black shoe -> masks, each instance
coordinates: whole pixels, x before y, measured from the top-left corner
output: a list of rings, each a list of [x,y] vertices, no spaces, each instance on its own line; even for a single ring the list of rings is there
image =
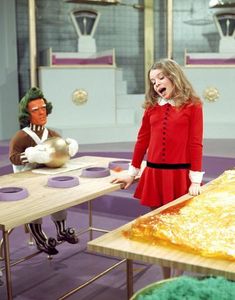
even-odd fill
[[[36,243],[37,245],[38,250],[39,250],[46,253],[46,254],[50,255],[54,255],[58,254],[58,250],[55,248],[57,244],[56,240],[53,238],[52,237],[48,238],[45,242],[41,243]]]
[[[74,228],[73,228],[70,227],[66,229],[65,233],[61,234],[58,234],[57,237],[57,241],[60,242],[65,241],[71,244],[76,244],[80,241],[79,240],[77,236],[76,232]]]

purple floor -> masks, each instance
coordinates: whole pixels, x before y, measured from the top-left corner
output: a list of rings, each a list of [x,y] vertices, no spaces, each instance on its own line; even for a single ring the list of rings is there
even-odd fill
[[[50,260],[42,253],[29,260],[12,267],[12,278],[14,299],[21,300],[50,300],[57,299],[64,294],[109,267],[119,260],[93,254],[86,251],[86,244],[88,240],[88,234],[84,234],[80,236],[80,243],[77,245],[72,245],[65,243],[58,246],[59,253]],[[126,299],[126,283],[125,264],[123,264],[98,280],[69,297],[69,299],[82,299],[86,300],[93,299],[99,300],[112,299]],[[134,268],[135,274],[134,285],[136,290],[141,288],[150,283],[161,279],[161,271],[159,267],[155,265],[146,265],[142,263],[135,263]],[[27,245],[27,240],[28,236],[23,232],[23,227],[19,227],[14,230],[10,237],[11,259],[15,260],[26,255],[29,255],[35,251],[35,247]],[[94,226],[111,230],[131,220],[128,218],[117,218],[114,215],[94,214]],[[87,226],[88,216],[85,212],[81,212],[76,208],[69,211],[68,224],[81,230]],[[44,218],[44,230],[48,235],[55,236],[55,230],[49,217]],[[0,289],[0,300],[7,300],[5,288],[3,285]],[[99,235],[99,233],[95,233],[94,237]]]
[[[58,246],[59,253],[51,261],[42,253],[29,260],[12,267],[12,276],[14,299],[21,300],[52,300],[57,299],[71,289],[83,283],[117,261],[116,259],[97,255],[86,251],[86,244],[88,240],[88,234],[82,234],[78,245],[70,245],[66,243]],[[94,226],[112,230],[147,212],[147,209],[139,205],[138,201],[132,197],[135,186],[133,186],[128,190],[118,191],[98,198],[93,201],[94,217]],[[126,284],[125,263],[101,278],[76,293],[67,299],[91,300],[126,299]],[[205,182],[209,181],[221,174],[225,170],[235,167],[235,148],[232,156],[232,146],[235,141],[230,142],[230,149],[226,151],[226,145],[223,140],[225,152],[216,153],[207,152],[203,159],[203,167],[206,172],[204,179]],[[79,156],[88,155],[104,156],[130,159],[132,145],[110,145],[106,149],[103,145],[91,145],[80,147],[80,151]],[[155,281],[162,279],[161,270],[157,265],[148,265],[137,261],[134,266],[135,275],[134,282],[134,289],[135,291]],[[27,244],[27,240],[28,236],[23,232],[22,226],[13,231],[10,238],[11,258],[16,259],[34,252],[35,248]],[[68,219],[68,225],[74,226],[80,230],[87,227],[88,221],[87,206],[84,204],[69,210]],[[8,159],[8,141],[2,141],[0,144],[0,174],[3,175],[12,172],[12,169]],[[48,235],[55,236],[55,229],[49,217],[44,218],[44,230]],[[0,286],[0,300],[7,300],[5,285]],[[215,148],[209,143],[210,152],[214,149],[220,150],[217,143]],[[1,268],[4,262],[0,261]],[[98,236],[97,232],[94,236]]]

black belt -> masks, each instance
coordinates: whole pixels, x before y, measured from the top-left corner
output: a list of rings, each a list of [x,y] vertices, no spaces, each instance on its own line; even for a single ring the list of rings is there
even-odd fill
[[[159,169],[188,169],[192,166],[191,165],[190,163],[184,163],[172,164],[156,163],[152,163],[147,161],[147,167],[149,167]]]

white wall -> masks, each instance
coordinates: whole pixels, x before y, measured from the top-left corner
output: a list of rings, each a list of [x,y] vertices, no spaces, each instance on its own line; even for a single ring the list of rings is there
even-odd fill
[[[116,120],[115,86],[115,68],[105,67],[90,68],[88,67],[81,68],[71,67],[39,67],[39,84],[45,96],[53,105],[53,111],[51,115],[49,115],[48,122],[49,127],[77,127],[109,126],[115,124]],[[81,90],[86,92],[88,100],[85,103],[76,105],[72,100],[72,96],[75,90]]]
[[[122,71],[114,67],[97,67],[93,66],[85,67],[58,66],[56,67],[39,67],[39,84],[44,93],[46,99],[52,102],[53,106],[53,112],[48,117],[48,121],[47,126],[54,129],[64,137],[71,137],[77,139],[80,144],[88,144],[135,141],[143,111],[141,104],[144,100],[144,95],[133,95],[127,94],[126,87],[126,83],[122,78]],[[74,104],[72,100],[72,95],[75,90],[83,90],[87,92],[88,98],[87,102],[79,105]]]
[[[188,67],[184,69],[185,72],[188,78],[193,85],[196,91],[204,102],[204,137],[208,139],[235,139],[235,96],[234,92],[235,78],[235,67],[229,66],[231,67],[217,67],[214,66],[210,67]],[[217,89],[219,93],[219,97],[217,101],[213,102],[209,102],[204,99],[204,93],[206,89],[211,87]]]
[[[145,99],[143,94],[134,95],[126,94],[125,88],[121,88],[124,82],[119,77],[120,70],[118,71],[114,68],[62,68],[41,67],[39,71],[40,85],[46,98],[52,102],[54,106],[53,111],[48,120],[48,126],[57,130],[65,137],[69,136],[77,139],[82,144],[88,144],[118,142],[130,142],[135,141],[138,129],[139,129],[143,112],[141,105]],[[200,67],[185,67],[184,71],[198,94],[204,102],[204,139],[235,139],[235,97],[233,91],[235,72],[235,67],[217,67],[213,66],[209,67],[202,66]],[[72,92],[76,89],[82,89],[88,91],[88,102],[79,106],[75,105],[71,100]],[[216,88],[220,96],[216,102],[209,102],[205,100],[204,93],[207,88]]]

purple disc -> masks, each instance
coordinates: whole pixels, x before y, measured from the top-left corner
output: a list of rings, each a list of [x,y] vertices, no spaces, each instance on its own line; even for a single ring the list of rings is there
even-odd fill
[[[115,170],[119,171],[124,170],[128,170],[130,162],[130,160],[119,160],[115,161],[111,161],[109,164],[109,169],[114,170],[115,172]]]
[[[82,170],[82,176],[84,177],[97,178],[102,177],[106,177],[110,175],[110,170],[108,168],[100,167],[88,167],[90,168],[86,168]]]
[[[48,179],[47,185],[50,187],[61,188],[68,188],[76,186],[79,184],[79,180],[78,177],[72,176],[56,176]]]
[[[0,188],[0,200],[3,201],[13,201],[20,200],[25,198],[29,196],[27,189],[18,187],[3,187],[5,188]]]

